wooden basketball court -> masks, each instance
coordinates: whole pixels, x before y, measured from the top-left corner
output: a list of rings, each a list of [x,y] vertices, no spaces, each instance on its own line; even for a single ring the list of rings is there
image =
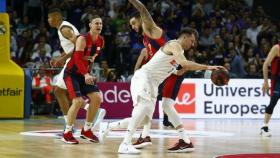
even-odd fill
[[[190,135],[196,149],[193,153],[167,153],[166,149],[176,143],[177,139],[173,137],[177,134],[169,128],[165,129],[162,125],[161,120],[153,120],[153,130],[151,132],[154,136],[152,139],[153,145],[143,149],[141,155],[125,155],[117,154],[118,147],[122,140],[123,130],[113,131],[113,135],[108,138],[104,144],[94,144],[82,139],[78,139],[81,143],[77,145],[71,145],[65,144],[57,138],[50,136],[63,128],[63,120],[54,118],[44,118],[40,117],[23,120],[0,120],[0,139],[1,143],[0,150],[0,157],[3,158],[84,158],[92,157],[97,158],[113,158],[142,157],[149,158],[153,157],[188,158],[212,158],[218,155],[253,153],[280,153],[280,124],[279,120],[275,119],[271,121],[272,138],[263,138],[259,135],[259,131],[262,124],[262,120],[252,119],[253,120],[237,119],[183,119],[184,125]],[[45,134],[48,136],[36,136],[36,132],[33,136],[30,131],[38,131],[39,134]],[[79,120],[76,124],[80,128],[83,124],[83,120]],[[111,120],[104,120],[110,122]]]

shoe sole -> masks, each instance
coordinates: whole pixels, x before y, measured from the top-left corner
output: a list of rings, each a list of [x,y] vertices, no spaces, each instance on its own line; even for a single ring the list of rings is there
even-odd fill
[[[85,139],[91,142],[95,143],[99,143],[99,141],[94,140],[87,137],[83,135],[79,136],[83,139]]]
[[[79,144],[79,142],[70,142],[66,140],[62,137],[61,139],[64,143],[69,144]]]
[[[271,134],[267,134],[261,133],[260,135],[263,137],[271,137],[272,135]]]
[[[137,155],[141,153],[140,151],[138,152],[122,152],[118,151],[118,154],[124,154],[133,155]]]
[[[152,145],[152,142],[145,142],[137,145],[133,145],[136,149],[140,149],[145,147],[148,146]]]
[[[195,148],[185,148],[187,149],[182,149],[171,151],[173,150],[168,150],[168,153],[186,153],[195,151]]]
[[[137,153],[128,153],[122,152],[118,152],[118,154],[122,154],[135,155],[139,155],[140,153],[141,152]]]

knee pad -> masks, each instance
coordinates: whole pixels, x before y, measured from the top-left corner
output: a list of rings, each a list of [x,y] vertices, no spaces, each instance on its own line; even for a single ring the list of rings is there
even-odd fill
[[[266,107],[265,112],[269,114],[272,114],[275,107],[278,101],[279,97],[277,96],[272,96],[270,100],[270,102],[268,106]]]
[[[163,98],[162,101],[162,107],[163,111],[167,114],[169,121],[173,124],[175,128],[179,126],[180,125],[182,125],[182,122],[177,112],[174,107],[175,101],[171,99],[167,98]]]

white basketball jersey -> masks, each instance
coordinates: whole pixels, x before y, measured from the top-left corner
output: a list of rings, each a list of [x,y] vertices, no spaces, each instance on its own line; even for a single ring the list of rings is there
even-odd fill
[[[167,77],[177,69],[178,65],[179,65],[174,56],[175,55],[169,55],[163,52],[162,47],[155,53],[155,54],[149,62],[142,66],[141,70],[142,69],[149,74],[149,78],[156,82],[160,83],[164,81]],[[183,51],[182,53],[184,53]]]
[[[73,29],[75,35],[77,36],[79,35],[79,31],[77,30],[75,26],[70,23],[66,21],[63,21],[59,27],[58,29],[58,33],[60,41],[60,43],[65,53],[67,53],[67,54],[72,52],[73,51],[75,46],[74,43],[73,43],[69,40],[65,38],[62,34],[60,30],[63,26],[66,26],[72,28],[72,31]]]

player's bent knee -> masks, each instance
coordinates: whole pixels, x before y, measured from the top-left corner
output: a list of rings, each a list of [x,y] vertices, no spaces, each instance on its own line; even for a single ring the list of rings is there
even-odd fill
[[[84,100],[80,97],[76,98],[74,98],[72,102],[74,103],[72,104],[78,107],[80,107],[84,104]]]
[[[96,92],[88,94],[89,97],[91,101],[93,101],[97,104],[101,104],[102,102],[102,97],[100,93]]]

